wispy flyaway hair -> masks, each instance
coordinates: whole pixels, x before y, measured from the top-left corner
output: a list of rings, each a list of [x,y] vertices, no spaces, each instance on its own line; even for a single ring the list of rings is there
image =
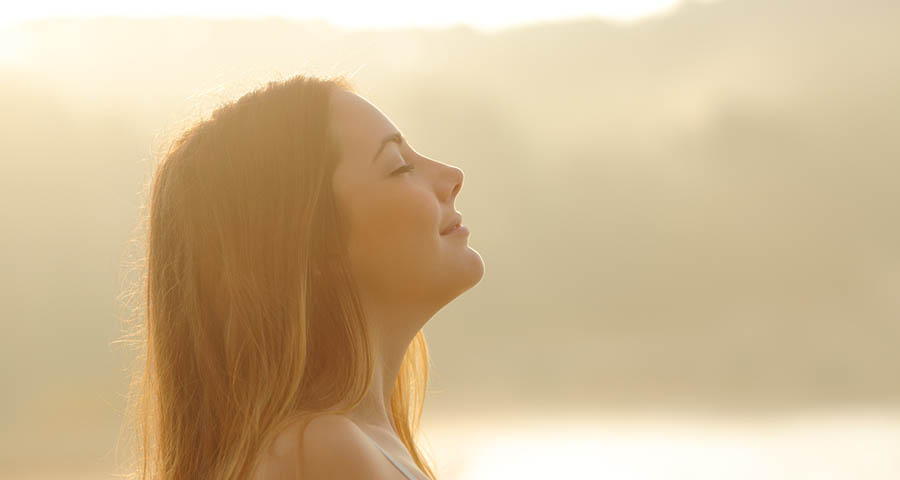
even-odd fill
[[[125,337],[139,347],[126,424],[136,452],[128,468],[133,477],[148,480],[242,479],[250,477],[258,458],[282,429],[295,422],[307,422],[319,414],[348,412],[361,401],[371,382],[373,365],[369,333],[345,253],[346,225],[337,208],[330,182],[341,151],[328,127],[330,95],[336,89],[355,90],[347,79],[297,75],[283,81],[274,81],[216,109],[210,116],[183,131],[159,159],[148,185],[147,199],[141,220],[147,243],[139,281],[131,296],[139,300]],[[428,353],[423,331],[418,332],[407,351],[393,389],[390,408],[399,436],[422,471],[434,480],[434,473],[416,440],[428,378]]]

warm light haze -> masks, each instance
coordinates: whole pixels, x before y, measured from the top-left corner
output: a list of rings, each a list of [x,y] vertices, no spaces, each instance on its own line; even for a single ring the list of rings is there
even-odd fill
[[[254,2],[182,2],[166,0],[147,3],[87,0],[78,2],[54,1],[25,2],[7,6],[0,22],[0,28],[25,21],[50,17],[73,17],[77,18],[102,17],[152,18],[180,16],[212,18],[260,18],[277,17],[299,20],[320,19],[343,28],[381,29],[404,27],[436,28],[462,24],[485,30],[491,30],[540,21],[570,19],[588,16],[619,21],[630,21],[667,11],[677,4],[679,0],[600,0],[596,1],[574,0],[550,2],[520,2],[511,10],[508,3],[465,0],[441,3],[398,0],[371,2],[342,0],[325,2],[258,1]]]
[[[766,479],[897,480],[900,476],[900,135],[900,1],[794,0],[475,2],[88,2],[12,2],[0,18],[0,330],[0,478],[14,480],[113,479],[125,454],[118,442],[132,352],[117,342],[134,305],[121,295],[135,279],[142,190],[156,162],[182,128],[252,88],[296,73],[345,74],[394,123],[415,151],[466,172],[456,206],[486,267],[479,285],[452,301],[425,324],[431,367],[422,425],[441,480],[541,480],[555,478],[638,480]],[[385,169],[401,159],[383,157]]]

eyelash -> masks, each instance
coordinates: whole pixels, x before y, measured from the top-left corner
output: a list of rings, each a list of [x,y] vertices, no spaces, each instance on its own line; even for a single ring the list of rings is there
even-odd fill
[[[395,175],[409,171],[415,169],[415,165],[411,164],[406,164],[399,168],[394,171],[391,175]]]

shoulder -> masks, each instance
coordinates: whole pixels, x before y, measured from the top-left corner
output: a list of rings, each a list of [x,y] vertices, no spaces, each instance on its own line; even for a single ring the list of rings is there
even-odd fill
[[[295,480],[314,480],[340,478],[350,480],[379,478],[372,475],[381,468],[380,459],[372,452],[373,446],[366,442],[365,434],[350,420],[338,414],[323,414],[304,422],[297,422],[287,427],[276,437],[268,451],[262,455],[252,480],[263,480],[287,478]]]

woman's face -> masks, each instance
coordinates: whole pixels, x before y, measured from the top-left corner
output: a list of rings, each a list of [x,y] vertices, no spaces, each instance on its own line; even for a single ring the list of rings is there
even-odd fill
[[[439,232],[459,219],[454,202],[465,178],[461,169],[426,157],[413,150],[406,140],[383,142],[385,138],[400,132],[382,112],[363,98],[351,92],[336,89],[331,98],[331,128],[343,151],[332,181],[337,202],[349,225],[348,252],[352,269],[365,299],[386,306],[424,307],[435,311],[479,282],[485,272],[480,254],[468,246],[469,234],[464,229],[444,236]]]

